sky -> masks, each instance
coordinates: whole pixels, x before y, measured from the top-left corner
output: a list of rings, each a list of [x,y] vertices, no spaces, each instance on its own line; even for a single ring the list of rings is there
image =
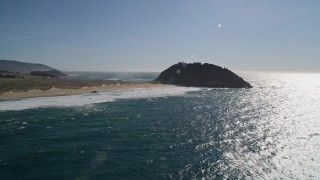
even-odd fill
[[[237,71],[320,71],[320,0],[170,0],[8,0],[0,0],[0,59],[4,59],[46,64],[64,71],[135,71],[158,72],[180,61],[211,63]]]

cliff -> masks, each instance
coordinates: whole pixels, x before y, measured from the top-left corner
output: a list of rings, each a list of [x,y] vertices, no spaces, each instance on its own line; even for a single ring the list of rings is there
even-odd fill
[[[180,63],[173,65],[167,69],[160,73],[160,75],[153,81],[168,84],[186,86],[201,87],[224,88],[250,88],[252,87],[249,83],[245,81],[240,77],[231,71],[225,68],[216,65],[205,63],[206,64],[196,63],[189,64],[181,62]]]

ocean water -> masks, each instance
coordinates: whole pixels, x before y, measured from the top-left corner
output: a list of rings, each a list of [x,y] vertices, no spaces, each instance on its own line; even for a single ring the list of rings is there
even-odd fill
[[[240,75],[254,86],[250,89],[231,89],[185,88],[181,87],[169,88],[141,89],[103,93],[41,98],[31,98],[22,100],[0,101],[0,179],[320,179],[320,74],[251,73],[240,73]]]
[[[83,79],[87,79],[112,80],[121,80],[135,82],[145,82],[154,80],[160,74],[156,72],[66,72],[66,73],[69,77],[70,78]]]

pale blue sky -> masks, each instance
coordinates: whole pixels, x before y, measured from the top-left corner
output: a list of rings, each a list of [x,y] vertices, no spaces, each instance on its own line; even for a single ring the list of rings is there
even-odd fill
[[[320,71],[320,0],[314,0],[112,0],[0,0],[0,59],[8,59],[47,64],[62,70],[73,71],[77,70],[98,71],[159,71],[179,61],[192,62],[207,62],[226,67],[232,70],[285,70],[308,71]]]

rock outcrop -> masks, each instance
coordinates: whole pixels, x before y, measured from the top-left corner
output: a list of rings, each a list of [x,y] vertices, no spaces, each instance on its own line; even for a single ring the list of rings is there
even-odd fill
[[[180,63],[173,65],[167,69],[160,73],[160,75],[153,81],[167,84],[171,84],[176,85],[198,87],[224,88],[250,88],[252,87],[249,83],[245,81],[240,77],[231,71],[225,68],[211,64],[205,63],[206,64],[197,63],[187,64],[189,63],[180,62]]]

